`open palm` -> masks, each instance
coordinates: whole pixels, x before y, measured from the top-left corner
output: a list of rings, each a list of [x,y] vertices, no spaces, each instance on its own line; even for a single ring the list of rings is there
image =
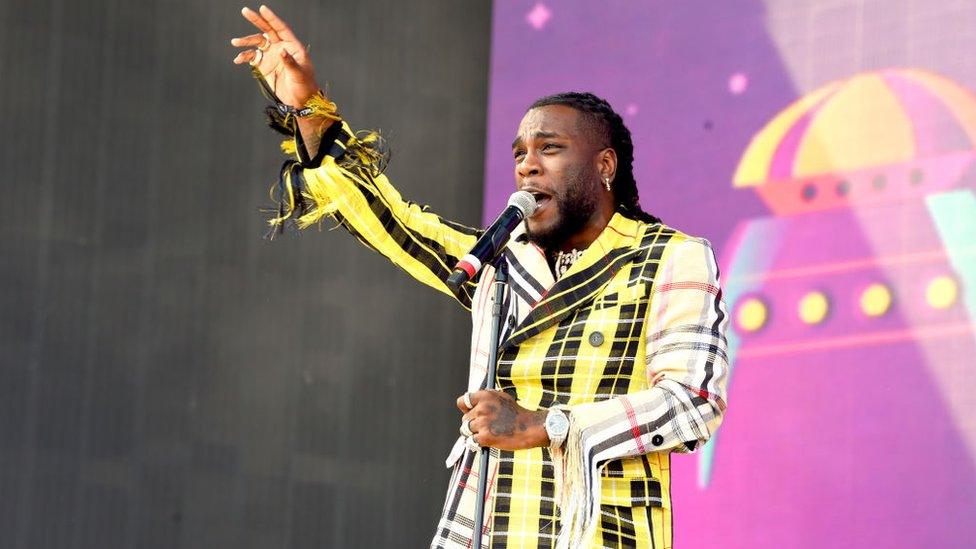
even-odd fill
[[[230,44],[243,49],[234,59],[235,64],[251,64],[262,74],[268,84],[282,102],[296,108],[301,108],[309,97],[320,89],[315,80],[314,68],[308,56],[306,48],[284,21],[279,18],[270,8],[262,5],[257,12],[246,7],[242,9],[242,15],[260,31],[254,34],[233,38]]]

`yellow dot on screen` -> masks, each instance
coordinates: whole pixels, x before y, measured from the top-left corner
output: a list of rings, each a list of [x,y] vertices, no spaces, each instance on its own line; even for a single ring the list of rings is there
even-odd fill
[[[861,310],[868,316],[873,317],[881,316],[889,310],[892,300],[891,292],[886,285],[879,283],[873,283],[863,290],[860,301]]]
[[[807,293],[801,300],[798,309],[799,316],[802,321],[807,324],[817,324],[821,322],[826,318],[829,311],[829,302],[826,295],[822,292],[816,291]]]
[[[958,286],[956,281],[950,276],[943,275],[935,278],[930,281],[926,289],[926,300],[931,307],[938,309],[943,309],[947,308],[955,303],[958,296]]]
[[[758,330],[766,323],[768,316],[767,306],[764,302],[757,298],[748,298],[740,304],[737,314],[737,323],[740,328],[748,332],[752,332]]]

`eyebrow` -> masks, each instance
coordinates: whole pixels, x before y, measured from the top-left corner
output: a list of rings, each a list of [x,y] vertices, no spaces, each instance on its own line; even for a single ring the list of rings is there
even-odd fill
[[[537,131],[533,133],[532,132],[531,137],[538,139],[550,138],[561,137],[561,135],[555,132],[545,131]],[[512,148],[515,149],[519,145],[523,143],[522,139],[519,135],[512,143]]]

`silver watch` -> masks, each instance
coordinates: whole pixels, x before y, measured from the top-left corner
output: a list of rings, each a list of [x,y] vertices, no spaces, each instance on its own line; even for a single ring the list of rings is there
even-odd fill
[[[549,410],[545,420],[544,426],[550,441],[550,449],[560,448],[565,441],[569,431],[570,423],[569,418],[563,410],[553,408]]]

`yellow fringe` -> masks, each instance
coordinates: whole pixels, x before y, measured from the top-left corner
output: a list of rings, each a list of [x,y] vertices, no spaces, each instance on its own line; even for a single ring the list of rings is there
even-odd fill
[[[294,138],[290,139],[287,139],[281,142],[280,146],[281,150],[284,154],[289,156],[293,156],[297,155],[297,145]]]
[[[383,137],[376,131],[363,131],[353,134],[350,128],[337,116],[335,103],[325,98],[320,92],[308,100],[306,105],[316,110],[312,115],[331,120],[335,123],[342,123],[346,132],[352,136],[344,143],[345,153],[337,160],[324,159],[319,169],[336,172],[326,176],[360,181],[364,174],[375,177],[384,171],[387,158]],[[310,206],[305,213],[296,219],[297,225],[301,230],[321,221],[323,217],[334,214],[339,208],[328,195],[324,185],[316,178],[305,178],[304,198]],[[277,226],[282,224],[293,216],[296,205],[293,187],[291,166],[283,176],[288,194],[284,213],[267,221],[270,225]],[[296,140],[292,138],[282,141],[281,146],[282,153],[298,158]],[[320,143],[321,147],[329,147],[332,143]],[[277,184],[270,189],[273,198]],[[325,133],[324,129],[319,131],[320,136]]]
[[[360,131],[347,141],[345,155],[339,160],[339,164],[348,169],[365,168],[371,175],[376,176],[385,170],[386,153],[382,136],[377,131]]]
[[[326,216],[331,216],[335,219],[333,215],[338,209],[338,205],[328,193],[325,185],[313,178],[305,178],[306,185],[303,194],[307,201],[313,205],[307,212],[296,220],[299,228],[304,229],[319,222]],[[326,169],[334,169],[338,168],[330,161]],[[322,166],[326,166],[325,161]]]
[[[291,175],[290,172],[281,176],[285,178],[286,183],[285,187],[287,191],[288,204],[283,215],[270,219],[268,222],[271,227],[276,227],[282,224],[291,217],[295,207],[294,194],[291,179]],[[269,191],[272,201],[274,201],[275,190],[278,186],[276,183]]]
[[[320,90],[305,102],[304,107],[311,108],[313,112],[309,116],[322,118],[336,122],[341,121],[336,104],[325,96]]]
[[[299,229],[303,229],[320,222],[325,216],[331,216],[338,211],[338,204],[330,197],[325,184],[315,178],[306,178],[303,196],[311,207],[302,215],[295,219],[296,224]],[[291,167],[287,167],[289,171],[282,175],[285,181],[286,196],[284,200],[285,204],[285,209],[283,214],[268,220],[270,226],[277,227],[293,217],[296,207]],[[353,176],[335,164],[328,156],[319,169],[334,170],[339,173],[330,174],[326,177],[336,177],[349,178]],[[276,183],[269,191],[273,201],[278,186]]]

